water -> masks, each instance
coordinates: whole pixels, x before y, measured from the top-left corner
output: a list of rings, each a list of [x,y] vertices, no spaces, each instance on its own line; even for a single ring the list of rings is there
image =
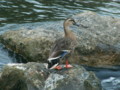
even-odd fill
[[[88,10],[96,12],[101,15],[107,15],[111,16],[118,17],[120,18],[120,0],[0,0],[0,34],[2,34],[7,31],[10,30],[17,30],[22,27],[29,29],[34,28],[37,26],[42,25],[42,23],[52,23],[62,20],[74,14],[75,14]],[[89,67],[86,69],[94,71],[96,74],[101,80],[101,82],[104,88],[104,90],[120,90],[120,69],[118,66],[114,71],[113,68],[105,69],[107,68],[91,68]],[[0,45],[0,69],[1,67],[8,63],[21,62],[21,59],[16,55],[5,49],[3,45]],[[45,24],[42,26],[44,27]],[[41,23],[36,23],[39,22]],[[29,27],[30,26],[32,27]]]
[[[7,24],[16,23],[14,24],[18,23],[35,22],[47,21],[51,21],[62,20],[74,14],[79,13],[86,10],[90,10],[98,13],[102,15],[108,15],[118,17],[120,17],[120,1],[118,0],[14,0],[1,0],[0,3],[0,25],[2,26]]]
[[[108,79],[101,80],[103,81],[101,82],[103,87],[105,87],[105,89],[103,90],[120,90],[120,78],[113,77],[109,77]]]
[[[9,56],[11,55],[9,54],[7,49],[5,49],[3,45],[0,44],[0,68],[2,68],[5,64],[10,63],[11,63],[15,62],[15,58]]]
[[[120,66],[105,67],[103,68],[104,67],[99,68],[101,67],[98,68],[85,66],[85,68],[89,71],[94,71],[96,75],[101,81],[101,83],[104,89],[102,90],[120,90]]]

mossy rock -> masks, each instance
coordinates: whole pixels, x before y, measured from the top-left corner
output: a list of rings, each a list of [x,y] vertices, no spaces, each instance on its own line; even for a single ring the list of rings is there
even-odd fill
[[[2,73],[0,80],[0,90],[28,90],[25,82],[26,82],[24,75],[24,72],[21,70],[17,69],[13,67],[6,67]]]

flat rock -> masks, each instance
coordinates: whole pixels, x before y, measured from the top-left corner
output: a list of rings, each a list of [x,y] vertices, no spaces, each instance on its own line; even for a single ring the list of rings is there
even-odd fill
[[[78,40],[78,45],[75,51],[75,54],[70,58],[70,62],[73,63],[82,64],[91,66],[95,66],[114,65],[120,65],[120,61],[119,63],[120,57],[120,29],[119,31],[120,25],[120,19],[109,16],[101,16],[95,13],[96,12],[87,11],[82,13],[74,15],[71,17],[81,26],[77,27],[72,26],[71,29],[76,35]],[[0,41],[8,48],[19,54],[20,54],[29,61],[35,61],[44,62],[47,60],[49,53],[51,47],[54,41],[64,35],[63,30],[63,21],[61,22],[53,22],[51,26],[51,24],[45,25],[47,24],[41,25],[35,29],[31,30],[33,29],[27,30],[25,29],[13,31],[12,30],[5,33],[0,36]],[[57,27],[59,27],[59,31],[58,29]]]
[[[32,63],[22,64],[10,64],[6,65],[2,71],[2,73],[0,77],[0,86],[1,90],[102,90],[101,83],[100,85],[100,80],[97,78],[93,72],[89,72],[85,70],[82,66],[74,65],[74,68],[68,69],[63,68],[62,70],[51,70],[45,69],[45,64],[41,63],[36,63],[30,62]]]

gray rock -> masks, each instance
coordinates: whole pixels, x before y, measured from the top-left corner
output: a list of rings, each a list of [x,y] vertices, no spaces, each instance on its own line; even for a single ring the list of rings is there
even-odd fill
[[[102,90],[101,85],[99,80],[95,75],[93,72],[89,72],[85,70],[82,66],[74,65],[74,68],[69,69],[65,69],[65,68],[61,70],[51,70],[45,69],[45,65],[41,63],[34,63],[30,62],[32,63],[22,64],[10,64],[5,66],[2,72],[2,74],[0,78],[0,86],[1,90]]]
[[[40,61],[42,62],[47,59],[50,49],[51,45],[55,40],[57,38],[61,35],[60,34],[58,31],[51,31],[53,30],[48,31],[43,29],[31,30],[26,30],[22,29],[24,30],[13,31],[9,31],[2,35],[1,38],[1,42],[9,49],[15,52],[16,53],[20,54],[26,59],[30,61]],[[50,37],[52,38],[49,38]]]
[[[79,47],[78,45],[77,50],[81,56],[81,60],[83,60],[83,64],[86,64],[91,66],[108,65],[120,65],[120,61],[119,63],[120,57],[120,40],[119,42],[120,36],[120,30],[119,32],[120,24],[120,19],[108,16],[101,16],[95,13],[90,11],[86,11],[86,12],[75,15],[73,17],[80,26],[76,33],[78,37]]]
[[[75,54],[70,58],[70,62],[72,63],[83,64],[91,66],[95,66],[112,65],[120,65],[120,61],[119,63],[120,57],[120,39],[119,41],[120,35],[120,30],[119,32],[120,24],[120,19],[108,16],[101,16],[95,13],[90,11],[87,11],[76,15],[74,15],[71,17],[75,19],[75,21],[81,26],[77,27],[72,26],[71,29],[76,34],[78,41],[78,46],[75,51]],[[26,29],[14,31],[9,31],[0,36],[0,41],[8,48],[20,54],[25,57],[28,61],[36,61],[45,62],[48,57],[49,52],[53,42],[57,39],[63,36],[63,22],[59,21],[61,22],[53,22],[52,25],[48,24],[47,26],[45,23],[42,27],[42,25],[37,28],[33,30],[26,30]],[[59,31],[58,29],[59,26]]]

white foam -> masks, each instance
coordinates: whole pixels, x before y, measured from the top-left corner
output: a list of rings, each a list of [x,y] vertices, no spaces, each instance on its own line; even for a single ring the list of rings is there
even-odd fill
[[[115,78],[115,77],[111,77],[107,79],[105,79],[101,82],[103,83],[105,83],[112,82]]]
[[[10,63],[6,65],[12,67],[13,66],[17,68],[18,69],[23,70],[27,69],[23,66],[22,62],[21,64],[19,63]]]
[[[120,77],[112,77],[102,80],[101,85],[102,83],[102,87],[106,90],[120,90]]]
[[[17,66],[22,65],[24,64],[20,63],[8,63],[7,66],[16,66],[19,65]]]

